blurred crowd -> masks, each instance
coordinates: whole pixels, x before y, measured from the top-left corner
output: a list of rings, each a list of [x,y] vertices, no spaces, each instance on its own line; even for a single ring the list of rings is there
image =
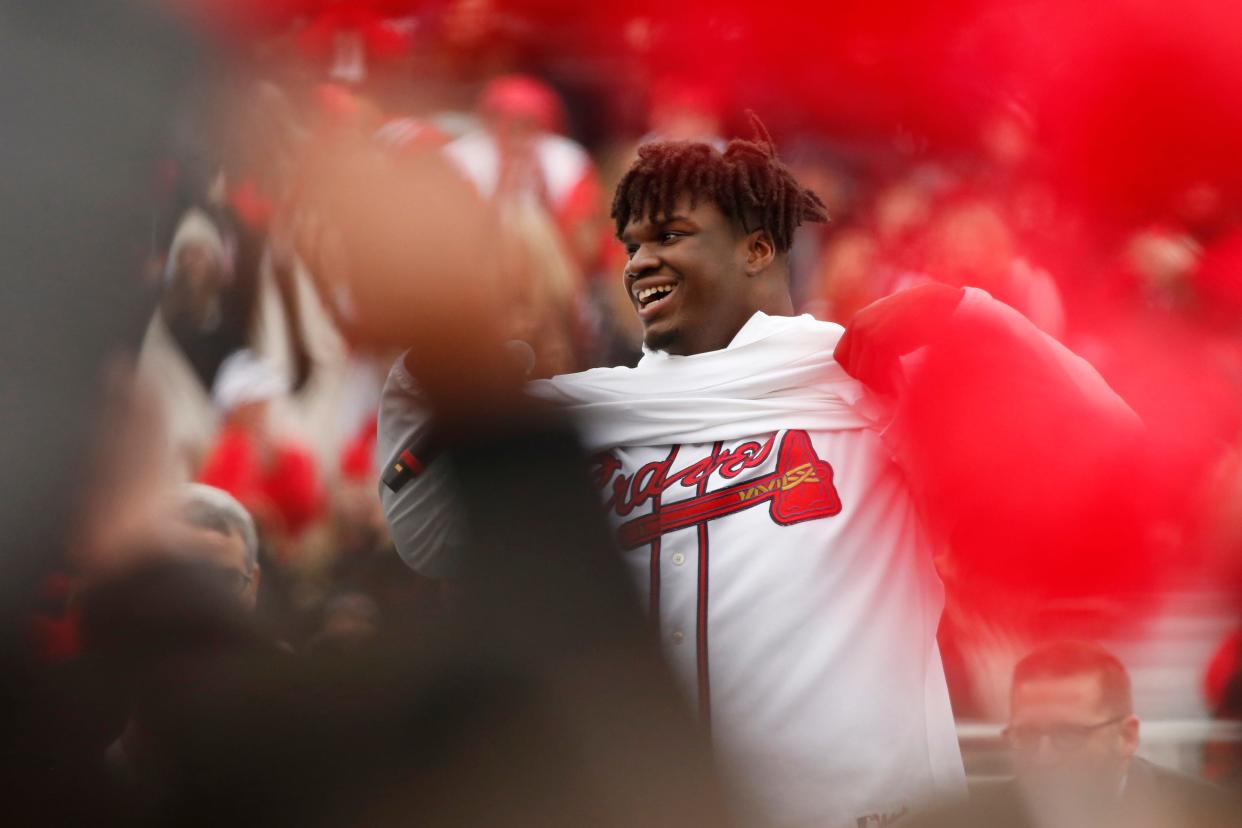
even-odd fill
[[[612,189],[643,141],[699,140],[722,145],[743,120],[721,91],[700,79],[653,77],[635,96],[643,105],[632,114],[574,130],[600,112],[571,81],[525,73],[521,58],[493,54],[495,65],[466,63],[456,17],[441,19],[440,39],[408,40],[423,18],[339,19],[325,11],[248,47],[245,62],[177,115],[174,142],[163,165],[147,288],[157,307],[142,344],[140,366],[165,406],[172,479],[204,481],[233,493],[256,515],[273,572],[264,602],[299,646],[333,627],[333,614],[365,607],[371,620],[393,609],[371,588],[350,580],[360,567],[394,568],[375,494],[374,417],[382,379],[400,348],[385,349],[357,334],[371,324],[332,211],[351,175],[337,161],[345,148],[429,188],[440,179],[419,175],[428,157],[447,161],[448,174],[470,184],[496,233],[476,242],[501,258],[507,339],[525,341],[531,378],[605,365],[633,364],[641,354],[638,324],[619,277],[624,256],[608,217]],[[1239,413],[1242,378],[1242,202],[1221,183],[1195,179],[1174,196],[1124,216],[1070,195],[1059,185],[1032,113],[1013,101],[982,120],[973,141],[947,149],[930,147],[913,134],[863,142],[844,129],[788,129],[777,137],[796,176],[824,198],[832,222],[803,229],[791,254],[797,310],[846,325],[858,309],[895,291],[929,281],[983,288],[1092,361],[1144,418],[1156,436],[1152,448],[1168,466],[1167,489],[1150,495],[1167,513],[1165,551],[1226,585],[1236,574]],[[1000,713],[988,690],[969,691],[973,669],[962,663],[961,705],[983,719]],[[981,600],[964,600],[945,628],[973,636]],[[1142,589],[1162,580],[1157,561],[1120,575]],[[997,643],[960,640],[963,660]],[[1208,707],[1224,703],[1219,677],[1209,681]],[[946,559],[942,572],[953,588],[954,569]]]
[[[147,486],[177,496],[178,529],[223,590],[246,596],[277,650],[292,654],[353,652],[434,623],[456,605],[453,590],[408,571],[393,549],[379,502],[376,412],[384,376],[402,351],[400,338],[368,335],[392,321],[376,310],[341,234],[353,169],[435,189],[447,177],[469,188],[472,207],[495,231],[472,239],[479,253],[502,261],[498,292],[507,311],[501,338],[529,345],[516,351],[531,378],[638,361],[642,335],[620,276],[625,257],[609,217],[612,189],[644,141],[724,141],[745,129],[744,103],[701,74],[640,71],[614,53],[558,62],[526,47],[532,22],[489,2],[453,2],[411,14],[376,3],[327,3],[241,37],[233,29],[200,89],[168,110],[169,136],[150,200],[150,246],[132,284],[152,309],[137,353],[138,399],[151,413],[132,445],[154,447]],[[1099,183],[1050,151],[1044,112],[1010,98],[970,125],[967,137],[947,144],[912,127],[877,135],[762,110],[795,177],[825,200],[831,223],[803,228],[791,254],[797,311],[845,325],[866,304],[927,281],[983,288],[1092,362],[1149,425],[1152,455],[1168,472],[1150,498],[1160,532],[1129,560],[1089,564],[1067,591],[1055,571],[1018,601],[1011,590],[980,587],[1006,579],[945,553],[937,562],[949,596],[940,635],[956,714],[961,720],[1002,721],[1008,712],[1010,668],[1033,644],[1069,635],[1108,640],[1122,651],[1154,636],[1158,619],[1195,619],[1198,639],[1171,661],[1182,674],[1175,699],[1159,699],[1169,718],[1242,718],[1242,633],[1233,610],[1242,575],[1242,200],[1233,182],[1189,175],[1147,201],[1102,202],[1100,192],[1065,187]],[[34,630],[37,651],[49,663],[70,663],[83,652],[83,629],[109,640],[128,596],[100,594],[85,608],[79,599],[90,567],[65,566],[44,578]],[[132,707],[108,749],[117,768],[142,762],[142,704],[165,716],[157,698]],[[1186,768],[1225,779],[1240,772],[1236,757],[1209,747]],[[643,16],[615,20],[636,53],[644,48]],[[395,227],[425,219],[391,212],[383,217]],[[1201,613],[1205,596],[1223,596],[1213,614]],[[149,595],[168,594],[152,570]],[[1144,676],[1135,674],[1141,708]]]

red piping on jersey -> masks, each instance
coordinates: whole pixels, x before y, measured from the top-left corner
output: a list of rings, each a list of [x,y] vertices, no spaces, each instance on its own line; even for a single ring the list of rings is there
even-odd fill
[[[658,635],[661,625],[660,611],[661,565],[661,548],[662,536],[657,536],[652,539],[649,569],[649,610],[651,621]],[[674,446],[666,459],[661,476],[663,478],[676,459],[680,446]],[[659,488],[653,502],[652,513],[658,513],[661,507],[663,489]],[[659,482],[662,487],[663,480]]]
[[[700,718],[710,737],[711,729],[711,702],[708,645],[709,550],[708,531],[708,522],[705,518],[698,526],[698,589],[696,647]],[[704,475],[698,486],[699,500],[705,496],[710,475]],[[719,440],[712,448],[712,459],[713,465],[723,445]]]

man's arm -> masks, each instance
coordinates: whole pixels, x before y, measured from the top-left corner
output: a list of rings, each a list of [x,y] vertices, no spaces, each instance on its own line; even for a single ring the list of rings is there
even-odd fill
[[[413,476],[395,493],[382,480],[378,485],[385,516],[397,551],[405,563],[423,576],[435,578],[451,578],[460,574],[462,541],[450,474],[445,462],[432,462],[419,474]],[[425,442],[431,429],[432,416],[421,393],[405,366],[403,358],[397,360],[390,371],[382,393],[377,427],[376,460],[381,475],[404,448]]]

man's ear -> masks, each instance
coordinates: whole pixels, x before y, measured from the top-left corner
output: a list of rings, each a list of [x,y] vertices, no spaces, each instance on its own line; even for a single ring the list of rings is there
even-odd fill
[[[769,233],[763,228],[750,233],[746,238],[746,263],[748,275],[753,276],[758,275],[768,268],[775,259],[777,251]]]

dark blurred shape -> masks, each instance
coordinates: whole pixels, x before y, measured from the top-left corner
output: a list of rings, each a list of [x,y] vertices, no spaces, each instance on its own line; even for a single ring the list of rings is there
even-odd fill
[[[1216,719],[1234,722],[1242,721],[1242,630],[1234,630],[1220,645],[1210,662],[1204,678],[1204,694]],[[1242,793],[1242,745],[1235,741],[1221,740],[1209,740],[1203,747],[1204,777]]]
[[[205,652],[272,647],[270,640],[262,635],[238,599],[234,587],[220,576],[218,568],[209,561],[158,558],[93,586],[83,595],[82,632],[84,649],[139,688],[146,673],[164,663],[181,659],[192,660]]]
[[[155,165],[167,138],[168,113],[183,90],[195,60],[195,45],[147,4],[76,1],[50,3],[0,2],[0,98],[4,103],[0,159],[0,250],[4,250],[5,301],[0,309],[0,349],[6,361],[6,378],[0,385],[5,474],[0,509],[6,549],[0,568],[0,740],[5,746],[1,766],[11,819],[37,813],[41,822],[109,823],[118,813],[106,807],[112,799],[73,722],[79,718],[73,683],[30,663],[23,633],[42,575],[60,562],[88,476],[84,471],[101,408],[100,374],[106,356],[136,345],[147,309],[139,285],[150,242]]]
[[[0,198],[0,249],[4,250],[7,300],[0,311],[0,346],[9,369],[1,391],[6,474],[0,516],[12,554],[4,556],[0,604],[6,612],[31,599],[34,571],[47,565],[65,536],[65,507],[81,492],[81,464],[97,413],[98,379],[103,356],[136,344],[147,307],[138,285],[149,242],[155,163],[167,139],[168,112],[186,84],[195,48],[146,4],[128,2],[109,4],[73,0],[56,4],[0,3],[0,98],[5,105],[0,173],[6,183]]]
[[[474,432],[451,451],[472,533],[461,602],[450,621],[427,628],[405,627],[384,645],[339,626],[305,657],[274,651],[244,616],[217,614],[220,604],[185,571],[137,572],[94,593],[87,637],[115,673],[140,682],[142,732],[153,788],[137,790],[137,806],[161,824],[368,825],[647,825],[729,825],[701,738],[679,702],[611,549],[587,479],[582,455],[565,429],[532,423],[518,429]],[[533,472],[544,482],[537,488],[526,483]]]
[[[1093,815],[1078,823],[1053,817],[1042,819],[1032,817],[1011,783],[982,783],[973,791],[969,803],[958,807],[914,816],[902,822],[912,828],[1060,828],[1077,824],[1094,828],[1226,828],[1236,825],[1237,804],[1230,801],[1227,794],[1195,778],[1151,764],[1139,758],[1132,766],[1126,789],[1134,791],[1123,797],[1117,812],[1107,816]]]

